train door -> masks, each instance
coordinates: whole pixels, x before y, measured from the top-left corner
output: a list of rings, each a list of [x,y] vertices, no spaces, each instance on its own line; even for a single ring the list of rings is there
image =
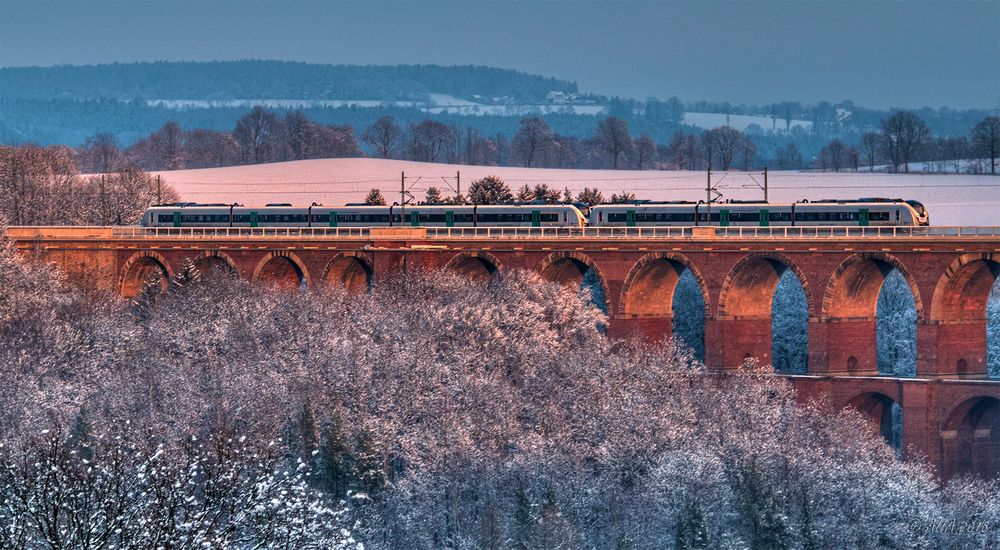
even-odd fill
[[[860,226],[869,226],[869,209],[859,209],[858,221]]]
[[[722,209],[720,213],[720,226],[730,226],[730,211],[726,209]]]
[[[418,211],[412,211],[410,214],[410,225],[413,227],[418,227],[420,224],[420,217]]]
[[[541,223],[541,212],[538,210],[533,210],[531,214],[531,223],[532,227],[540,227]]]
[[[626,215],[626,225],[630,227],[636,226],[636,210],[627,210]]]
[[[455,216],[454,211],[446,211],[446,226],[449,227],[454,227],[455,223],[454,220]]]
[[[331,227],[337,227],[338,225],[338,214],[336,211],[332,211],[330,212],[329,213],[329,217],[328,226]]]
[[[759,226],[769,226],[769,209],[761,209],[759,213]]]
[[[250,211],[250,227],[258,227],[259,225],[259,219],[258,212],[254,211]]]
[[[182,220],[180,212],[173,212],[172,218],[173,226],[176,227],[181,227],[181,220]]]

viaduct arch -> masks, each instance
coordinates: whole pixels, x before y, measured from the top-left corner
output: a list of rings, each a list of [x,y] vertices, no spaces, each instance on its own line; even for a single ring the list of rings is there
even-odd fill
[[[372,283],[373,268],[371,260],[363,253],[355,251],[339,252],[327,263],[321,279],[324,287],[329,288],[342,288],[349,292],[363,292],[368,290]]]
[[[772,306],[777,285],[782,275],[790,269],[795,275],[804,289],[810,319],[815,316],[815,311],[810,282],[801,268],[787,255],[775,252],[757,252],[743,255],[726,274],[720,293],[716,323],[724,321],[721,339],[723,357],[729,358],[726,367],[749,358],[756,358],[763,364],[772,364]]]
[[[673,305],[676,289],[682,275],[686,272],[690,272],[698,284],[701,293],[705,315],[708,319],[712,301],[704,278],[690,259],[682,254],[667,252],[655,252],[644,255],[631,267],[624,281],[619,299],[620,309],[619,317],[632,320],[630,325],[644,338],[651,341],[666,340],[672,336],[674,312]]]
[[[955,259],[943,273],[935,286],[931,304],[930,320],[937,326],[939,344],[938,351],[940,363],[946,373],[972,377],[984,377],[987,373],[987,303],[992,289],[1000,273],[1000,254],[992,252],[964,254]]]
[[[275,250],[266,253],[259,261],[253,271],[252,280],[280,290],[295,290],[305,287],[311,287],[308,271],[304,263],[295,252],[285,250]]]
[[[141,292],[144,285],[158,278],[163,292],[167,290],[169,281],[173,276],[173,272],[168,261],[160,254],[154,251],[143,251],[135,253],[124,262],[121,269],[121,273],[117,287],[120,295],[127,298],[135,297]]]
[[[826,287],[823,299],[822,319],[828,327],[828,369],[832,372],[845,372],[862,375],[878,375],[876,332],[878,298],[886,276],[893,270],[898,270],[907,282],[914,299],[918,322],[924,318],[924,309],[919,286],[908,268],[895,256],[880,251],[855,253],[841,262],[833,272]]]
[[[501,263],[494,254],[484,251],[469,251],[455,254],[444,267],[475,281],[483,282],[487,282],[501,273]]]

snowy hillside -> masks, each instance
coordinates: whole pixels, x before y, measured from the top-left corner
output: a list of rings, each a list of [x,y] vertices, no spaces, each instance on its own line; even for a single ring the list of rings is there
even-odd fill
[[[377,159],[351,158],[311,160],[235,167],[160,172],[165,181],[176,188],[183,200],[198,202],[239,202],[247,205],[283,202],[306,206],[314,202],[332,205],[362,201],[370,188],[379,188],[390,202],[398,199],[401,172],[406,172],[408,190],[420,201],[428,186],[435,186],[448,195],[455,184],[456,172],[460,172],[463,191],[474,180],[489,175],[499,176],[514,190],[524,185],[544,183],[559,189],[570,188],[575,194],[585,187],[598,187],[607,198],[613,193],[631,192],[639,198],[657,200],[700,200],[705,194],[706,173],[678,171],[575,170],[453,165]],[[997,225],[1000,208],[1000,178],[987,176],[947,175],[788,172],[772,171],[769,178],[771,202],[789,202],[802,199],[851,198],[878,196],[921,200],[929,209],[932,225]],[[726,199],[757,199],[763,196],[755,181],[764,182],[760,173],[713,173],[713,180]]]

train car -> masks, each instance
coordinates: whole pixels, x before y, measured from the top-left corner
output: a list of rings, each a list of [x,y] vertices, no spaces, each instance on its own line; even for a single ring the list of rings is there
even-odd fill
[[[659,202],[641,201],[625,204],[603,204],[591,208],[589,222],[590,226],[694,226],[699,225],[734,226],[916,226],[929,224],[929,217],[923,205],[915,200],[867,198],[852,200],[839,200],[803,201],[789,204],[743,201],[713,203],[710,207],[702,202]]]
[[[488,227],[584,227],[587,219],[576,206],[567,204],[444,205],[382,206],[352,205],[332,207],[318,206],[299,208],[284,204],[272,204],[262,207],[247,207],[240,205],[177,203],[170,205],[160,205],[149,208],[144,214],[142,224],[148,227],[368,227],[373,226]]]

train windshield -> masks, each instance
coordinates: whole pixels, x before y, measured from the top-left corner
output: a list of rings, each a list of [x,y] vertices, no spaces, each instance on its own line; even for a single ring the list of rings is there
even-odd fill
[[[920,216],[926,216],[926,211],[924,205],[918,201],[914,200],[907,200],[906,202],[912,206]]]

